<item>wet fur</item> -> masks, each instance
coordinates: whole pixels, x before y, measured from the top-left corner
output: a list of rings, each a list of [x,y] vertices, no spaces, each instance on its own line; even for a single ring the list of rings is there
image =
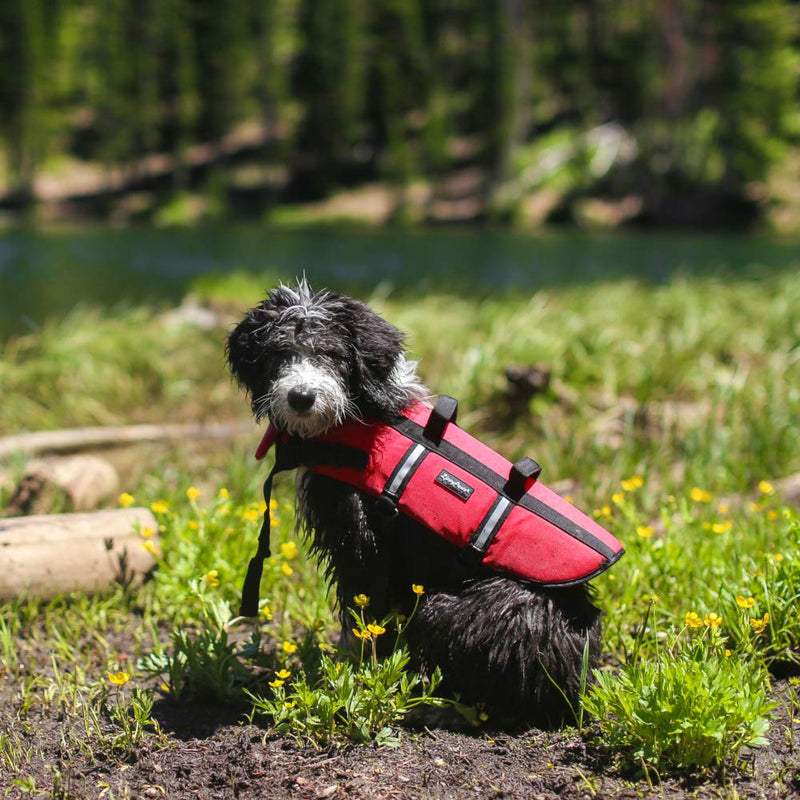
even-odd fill
[[[410,585],[423,584],[426,592],[406,636],[415,666],[425,672],[439,666],[445,678],[444,688],[469,704],[482,704],[493,717],[512,718],[547,728],[562,723],[577,708],[585,648],[588,641],[590,670],[597,662],[600,645],[600,616],[586,584],[565,588],[547,588],[484,569],[468,572],[458,563],[456,549],[442,538],[402,516],[390,527],[371,497],[344,483],[307,471],[298,482],[298,519],[337,593],[345,638],[352,622],[346,611],[356,593],[370,596],[369,613],[377,619],[391,612],[410,614],[415,601]],[[295,287],[279,286],[245,316],[228,337],[227,354],[232,373],[249,394],[254,414],[298,435],[314,436],[346,417],[392,419],[411,403],[425,398],[428,393],[417,377],[414,363],[405,359],[402,334],[361,302],[333,292],[315,292],[303,281]],[[292,409],[285,396],[292,381],[302,394],[315,396],[313,407],[301,413]],[[337,394],[329,387],[340,387],[341,397],[317,399],[314,386],[304,384],[322,371],[331,374],[324,394]]]

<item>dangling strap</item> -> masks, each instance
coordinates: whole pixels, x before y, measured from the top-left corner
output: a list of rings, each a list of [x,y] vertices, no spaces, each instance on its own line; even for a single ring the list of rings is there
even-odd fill
[[[249,563],[243,585],[239,615],[250,617],[257,616],[264,560],[270,557],[271,512],[270,508],[273,480],[276,473],[293,469],[302,466],[325,465],[347,467],[362,470],[367,466],[368,454],[360,450],[342,444],[300,440],[294,436],[286,439],[277,439],[275,449],[275,463],[264,484],[263,492],[266,506],[258,541],[257,551]]]
[[[270,545],[271,512],[270,507],[273,480],[276,472],[281,471],[277,459],[265,482],[263,490],[266,507],[258,540],[257,551],[249,562],[242,590],[242,596],[239,613],[240,616],[251,617],[257,616],[258,610],[260,587],[264,561],[271,556]]]

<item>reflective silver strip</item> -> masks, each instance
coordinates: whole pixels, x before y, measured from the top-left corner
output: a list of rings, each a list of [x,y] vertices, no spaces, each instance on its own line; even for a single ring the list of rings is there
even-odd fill
[[[427,452],[426,448],[420,444],[416,444],[411,448],[407,452],[403,460],[395,472],[390,482],[384,489],[384,494],[395,495],[402,485],[404,480],[409,473]]]
[[[474,548],[482,552],[487,548],[488,544],[492,539],[500,522],[501,522],[506,511],[512,505],[512,501],[502,496],[498,496],[497,500],[491,509],[481,527],[473,536],[470,543]]]

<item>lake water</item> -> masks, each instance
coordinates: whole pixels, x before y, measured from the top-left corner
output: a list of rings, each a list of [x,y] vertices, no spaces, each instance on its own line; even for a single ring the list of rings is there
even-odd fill
[[[0,338],[34,329],[50,317],[61,316],[77,305],[110,307],[148,302],[167,304],[178,302],[197,275],[238,271],[265,274],[265,286],[278,278],[286,280],[305,272],[312,284],[365,294],[382,284],[399,289],[445,288],[454,292],[497,291],[518,287],[527,291],[549,285],[633,278],[660,283],[678,274],[760,275],[774,271],[799,268],[800,242],[774,238],[727,235],[650,234],[593,235],[571,232],[532,235],[491,231],[433,231],[273,230],[260,227],[231,227],[194,230],[134,229],[43,232],[11,232],[0,234]]]

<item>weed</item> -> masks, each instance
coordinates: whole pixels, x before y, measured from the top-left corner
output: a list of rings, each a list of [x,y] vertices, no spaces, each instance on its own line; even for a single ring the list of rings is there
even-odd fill
[[[597,718],[604,744],[619,754],[619,758],[629,767],[644,765],[662,772],[676,770],[694,771],[736,763],[743,748],[765,744],[773,703],[768,700],[768,678],[762,666],[741,651],[731,652],[719,630],[719,615],[707,614],[703,620],[697,612],[689,612],[682,630],[667,632],[663,645],[658,631],[652,631],[657,644],[657,657],[648,659],[637,658],[623,665],[617,674],[600,670],[595,673],[596,683],[585,698],[585,709]]]

